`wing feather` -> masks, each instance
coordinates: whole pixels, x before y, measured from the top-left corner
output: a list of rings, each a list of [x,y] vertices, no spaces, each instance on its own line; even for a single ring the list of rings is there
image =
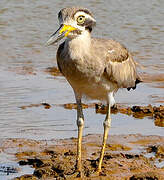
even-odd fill
[[[132,57],[132,56],[124,46],[117,42],[112,40],[108,40],[106,45],[108,48],[107,47],[106,60],[106,74],[110,80],[117,83],[118,87],[125,88],[132,88],[136,86],[136,83],[139,78],[136,71],[136,64]]]
[[[136,70],[136,66],[131,56],[127,56],[129,57],[125,60],[121,62],[117,62],[117,61],[114,62],[110,60],[109,61],[107,69],[107,72],[109,72],[108,76],[111,78],[109,79],[117,83],[119,87],[127,88],[131,87],[135,87],[135,83],[137,78]]]

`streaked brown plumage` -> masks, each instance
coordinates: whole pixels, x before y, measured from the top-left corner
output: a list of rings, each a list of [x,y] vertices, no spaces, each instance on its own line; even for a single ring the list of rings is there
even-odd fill
[[[84,119],[82,111],[81,101],[82,95],[92,99],[106,100],[108,107],[108,111],[104,123],[104,130],[103,143],[99,161],[98,172],[101,172],[101,166],[107,137],[109,128],[111,123],[110,112],[111,106],[115,103],[113,95],[116,93],[119,88],[128,88],[128,90],[136,87],[136,83],[140,82],[140,79],[136,71],[136,65],[131,55],[124,46],[117,42],[113,40],[109,40],[96,38],[91,38],[91,32],[96,22],[93,17],[90,11],[84,8],[76,7],[70,8],[64,8],[59,12],[58,16],[60,27],[51,37],[47,44],[50,45],[62,38],[67,37],[65,41],[59,46],[57,53],[57,61],[59,69],[66,78],[74,90],[77,104],[77,116],[78,134],[77,157],[77,168],[80,173],[81,171],[81,151],[82,131],[84,124]],[[55,38],[56,33],[59,32],[59,36]]]

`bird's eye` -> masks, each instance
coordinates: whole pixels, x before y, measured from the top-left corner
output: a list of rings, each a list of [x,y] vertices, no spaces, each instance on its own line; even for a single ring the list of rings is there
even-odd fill
[[[85,20],[85,16],[80,16],[77,18],[77,22],[80,24],[83,24]]]

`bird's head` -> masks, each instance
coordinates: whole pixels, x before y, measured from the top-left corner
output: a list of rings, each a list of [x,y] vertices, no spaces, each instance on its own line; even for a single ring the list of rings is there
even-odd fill
[[[65,8],[63,9],[58,13],[59,27],[57,31],[51,35],[50,39],[47,41],[47,45],[49,45],[53,44],[57,42],[65,37],[71,39],[75,38],[80,35],[87,31],[88,32],[90,33],[91,32],[93,27],[95,26],[96,22],[92,15],[90,11],[85,8],[73,7],[69,8]]]

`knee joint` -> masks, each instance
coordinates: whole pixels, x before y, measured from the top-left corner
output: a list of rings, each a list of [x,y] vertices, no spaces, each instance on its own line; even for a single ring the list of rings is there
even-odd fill
[[[78,118],[77,120],[77,124],[78,128],[79,126],[83,126],[84,124],[84,120],[82,118]]]
[[[103,124],[105,128],[106,127],[110,127],[111,125],[111,121],[109,120],[105,120]]]

